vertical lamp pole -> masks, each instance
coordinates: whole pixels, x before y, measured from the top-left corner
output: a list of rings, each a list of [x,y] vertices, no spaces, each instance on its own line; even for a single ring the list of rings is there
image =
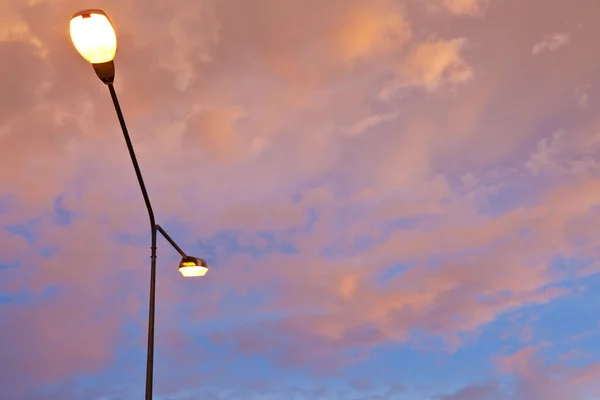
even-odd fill
[[[186,277],[204,276],[208,270],[206,262],[200,258],[187,256],[165,231],[162,227],[156,224],[154,214],[141,172],[113,84],[115,76],[114,58],[116,54],[117,40],[114,28],[106,13],[97,9],[89,9],[74,14],[70,22],[70,30],[71,38],[75,47],[82,57],[92,64],[97,75],[108,87],[117,115],[148,213],[151,233],[150,293],[149,306],[145,400],[152,400],[153,376],[154,345],[155,304],[157,232],[160,232],[182,257],[179,267],[180,272]]]

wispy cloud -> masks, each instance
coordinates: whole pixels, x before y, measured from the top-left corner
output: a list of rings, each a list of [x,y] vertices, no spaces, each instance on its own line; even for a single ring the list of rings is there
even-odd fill
[[[532,53],[534,55],[540,54],[545,51],[555,51],[569,44],[570,38],[569,33],[555,33],[544,37],[546,38],[537,43],[533,46]]]

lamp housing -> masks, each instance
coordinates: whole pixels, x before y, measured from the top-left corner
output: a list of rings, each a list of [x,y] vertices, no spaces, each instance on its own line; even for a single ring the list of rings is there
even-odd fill
[[[206,261],[200,258],[187,256],[182,258],[179,266],[179,270],[184,277],[200,277],[206,275],[208,269]]]

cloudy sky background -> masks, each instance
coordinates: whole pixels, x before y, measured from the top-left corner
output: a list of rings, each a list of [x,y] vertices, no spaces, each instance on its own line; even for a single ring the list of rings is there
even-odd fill
[[[598,26],[600,3],[594,0],[98,0],[0,0],[0,282],[0,398],[36,400],[79,399],[113,400],[141,398],[144,390],[149,266],[148,219],[107,89],[72,46],[67,26],[72,13],[88,8],[103,8],[115,24],[119,39],[116,86],[158,220],[187,252],[208,259],[212,269],[204,279],[183,279],[177,271],[177,254],[159,237],[155,377],[156,400],[331,400],[591,400],[600,395],[600,263],[600,144]]]

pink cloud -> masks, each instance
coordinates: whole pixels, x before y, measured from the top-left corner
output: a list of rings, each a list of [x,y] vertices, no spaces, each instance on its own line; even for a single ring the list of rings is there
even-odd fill
[[[422,85],[428,90],[435,90],[444,81],[450,83],[459,83],[467,81],[472,77],[473,73],[472,69],[466,62],[461,55],[461,51],[466,42],[464,38],[459,38],[446,41],[442,40],[430,41],[425,42],[419,45],[411,51],[405,63],[401,68],[401,76],[410,84]]]
[[[597,385],[584,381],[592,375],[596,373],[596,364],[584,367],[569,367],[561,363],[549,365],[543,363],[539,353],[539,349],[532,347],[526,347],[512,354],[496,359],[502,372],[513,375],[517,377],[517,383],[515,387],[515,398],[526,400],[540,398],[559,399],[567,397],[578,399],[584,399],[592,393],[597,390]]]
[[[508,399],[500,391],[497,384],[492,385],[471,386],[461,389],[454,394],[441,396],[439,400],[499,400]]]
[[[441,0],[440,2],[442,7],[448,11],[454,14],[459,15],[480,15],[488,5],[489,0]]]
[[[494,400],[514,399],[521,400],[533,400],[542,398],[555,399],[573,398],[579,400],[586,399],[596,394],[599,387],[593,379],[597,379],[598,373],[598,364],[593,364],[582,367],[574,367],[566,365],[561,362],[554,364],[546,364],[539,347],[530,346],[522,348],[511,354],[495,358],[496,365],[503,374],[513,377],[514,381],[509,385],[501,385],[495,384],[465,387],[453,394],[439,397],[443,400],[469,400],[473,399]]]
[[[594,81],[598,66],[589,41],[570,43],[571,56],[545,69],[529,56],[535,33],[528,18],[541,3],[531,1],[521,7],[498,6],[483,22],[441,22],[439,16],[424,16],[393,1],[245,1],[191,2],[179,0],[170,3],[102,2],[120,32],[116,84],[159,220],[184,223],[183,244],[213,246],[220,262],[199,288],[172,279],[161,279],[162,321],[180,324],[174,306],[203,297],[192,309],[193,323],[239,319],[240,331],[213,337],[218,343],[235,345],[243,354],[280,353],[272,355],[281,365],[330,372],[367,358],[372,347],[390,343],[411,343],[415,331],[442,337],[452,349],[465,344],[455,338],[466,332],[476,334],[503,314],[529,305],[546,304],[570,292],[560,287],[565,277],[549,267],[555,257],[597,257],[597,203],[600,187],[593,175],[596,117],[569,113],[573,87]],[[5,317],[21,334],[7,333],[16,372],[28,372],[31,385],[62,381],[81,370],[92,375],[111,362],[126,320],[143,330],[145,321],[137,315],[146,307],[147,245],[119,245],[113,237],[116,231],[142,240],[147,231],[146,216],[108,94],[70,44],[65,21],[87,1],[40,2],[30,5],[11,1],[0,17],[0,26],[12,29],[11,39],[0,42],[0,55],[12,61],[0,66],[6,85],[0,97],[0,196],[15,196],[9,212],[0,216],[3,227],[41,217],[34,246],[1,230],[2,261],[26,260],[24,269],[7,272],[0,288],[11,296],[25,291],[41,296],[49,287],[60,286],[60,293],[33,308],[10,305]],[[520,376],[523,396],[533,396],[556,387],[530,349],[503,359],[503,372]],[[186,334],[175,329],[159,333],[172,364],[191,365],[205,354]],[[237,254],[215,239],[221,230],[239,231],[238,244],[269,254],[259,257]],[[454,15],[481,15],[486,2],[456,0],[435,2]],[[71,225],[55,226],[48,219],[58,195],[77,217]],[[497,193],[514,184],[514,204],[494,215],[484,211]],[[256,233],[266,230],[298,250],[294,255],[274,252]],[[176,263],[166,245],[160,245],[161,277],[175,272]],[[580,128],[552,140],[551,133],[572,119],[583,120]],[[592,382],[596,368],[575,371],[570,379]],[[382,283],[381,277],[395,264],[405,264],[407,269]],[[559,16],[585,20],[595,13],[572,9]],[[459,393],[465,399],[492,390],[485,387]],[[55,249],[52,258],[39,257],[41,247]],[[248,306],[256,292],[267,298],[258,305]],[[324,256],[324,248],[335,248],[340,256]],[[549,180],[538,188],[532,174]],[[367,235],[372,242],[362,248],[356,244]],[[278,323],[267,323],[273,314],[281,317]],[[263,327],[272,329],[272,336],[264,337]],[[143,337],[132,341],[143,349]]]

